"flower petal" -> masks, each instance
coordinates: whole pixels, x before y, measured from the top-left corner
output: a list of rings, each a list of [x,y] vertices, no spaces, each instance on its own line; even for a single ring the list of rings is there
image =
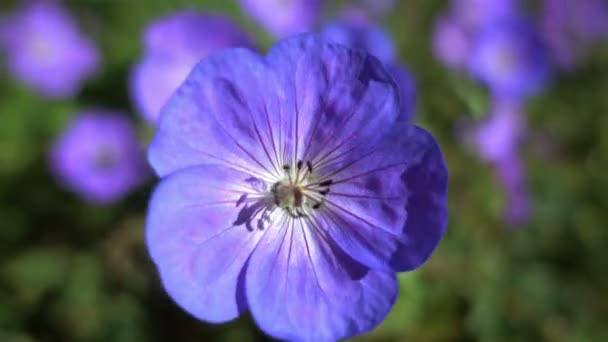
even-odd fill
[[[322,226],[336,243],[356,260],[374,269],[402,271],[416,268],[426,260],[440,240],[445,230],[447,221],[447,172],[442,155],[433,137],[421,128],[401,122],[393,130],[379,145],[367,153],[364,157],[341,163],[339,168],[329,165],[325,166],[329,171],[324,171],[333,181],[330,191],[327,196],[327,206],[320,208],[320,214],[327,218]]]
[[[253,317],[265,332],[279,339],[302,341],[332,341],[353,336],[371,330],[383,320],[393,306],[398,290],[397,282],[394,274],[370,270],[352,260],[317,231],[306,225],[303,220],[296,220],[281,229],[273,229],[264,236],[249,262],[246,273],[246,284],[247,298]]]
[[[409,126],[407,130],[394,129],[392,138],[398,145],[388,144],[387,148],[398,150],[401,156],[408,159],[409,165],[401,175],[401,179],[407,190],[408,198],[406,206],[407,219],[402,231],[406,239],[392,257],[391,263],[396,271],[408,271],[416,268],[423,264],[430,256],[444,234],[447,227],[447,201],[448,173],[444,158],[436,141],[427,131],[415,126]]]
[[[236,48],[214,53],[199,63],[161,111],[161,116],[158,131],[149,148],[149,160],[156,172],[162,177],[176,170],[190,166],[209,163],[226,165],[261,177],[279,173],[278,168],[280,151],[284,150],[282,142],[287,135],[286,130],[281,124],[280,116],[286,114],[274,109],[281,100],[281,90],[277,89],[273,74],[259,55],[246,49]]]
[[[395,83],[379,61],[365,51],[353,49],[327,41],[318,35],[306,35],[284,40],[271,49],[266,59],[280,77],[280,82],[287,95],[284,111],[291,113],[292,117],[294,150],[292,157],[304,160],[312,160],[327,154],[344,152],[357,153],[353,148],[365,144],[373,144],[380,139],[396,120],[399,112],[399,100]]]
[[[212,322],[221,322],[230,320],[236,317],[248,307],[239,286],[239,275],[245,263],[264,231],[260,229],[250,229],[245,221],[236,220],[250,203],[242,203],[243,193],[253,196],[255,191],[251,189],[247,180],[251,176],[234,170],[219,166],[202,166],[187,169],[174,173],[162,181],[155,191],[149,206],[146,233],[146,239],[149,252],[157,267],[165,289],[177,304],[190,313],[200,319]],[[255,212],[248,217],[248,222],[255,220]]]

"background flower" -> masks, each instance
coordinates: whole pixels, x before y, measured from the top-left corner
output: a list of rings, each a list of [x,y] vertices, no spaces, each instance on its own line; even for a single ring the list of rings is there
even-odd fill
[[[133,69],[131,84],[131,94],[140,114],[151,123],[156,123],[161,108],[197,63],[212,52],[233,46],[252,47],[253,44],[248,35],[239,28],[227,18],[216,15],[209,15],[191,11],[176,13],[160,18],[148,25],[144,37],[144,55],[141,60]]]
[[[584,0],[580,1],[562,0],[546,0],[542,1],[543,10],[541,20],[541,24],[543,36],[551,50],[555,62],[562,68],[566,70],[572,70],[582,58],[595,43],[608,40],[608,4],[600,0]]]
[[[82,83],[96,71],[99,65],[99,54],[93,42],[80,31],[76,22],[67,11],[54,2],[50,1],[26,1],[17,11],[4,19],[1,26],[0,41],[5,49],[9,70],[13,77],[44,95],[53,98],[73,96],[81,89]]]
[[[525,119],[521,103],[502,99],[496,99],[489,117],[477,127],[476,132],[477,140],[475,145],[481,158],[490,163],[495,167],[498,179],[506,195],[506,204],[503,210],[505,219],[513,225],[522,224],[528,219],[531,203],[526,186],[525,167],[521,158],[522,141],[525,134]]]
[[[148,172],[142,152],[134,130],[127,118],[121,114],[106,110],[92,109],[81,112],[69,126],[63,136],[59,138],[52,149],[50,158],[51,166],[59,181],[69,189],[81,195],[84,199],[93,203],[104,204],[113,202],[123,197],[136,186],[144,182]]]
[[[543,42],[534,29],[524,22],[516,20],[499,23],[482,32],[472,48],[469,64],[470,71],[477,78],[485,83],[496,96],[518,98],[538,94],[545,86],[549,80],[551,68],[549,59]]]
[[[280,38],[296,34],[307,32],[313,30],[320,13],[325,0],[239,0],[244,11],[248,14],[259,24],[275,37]]]

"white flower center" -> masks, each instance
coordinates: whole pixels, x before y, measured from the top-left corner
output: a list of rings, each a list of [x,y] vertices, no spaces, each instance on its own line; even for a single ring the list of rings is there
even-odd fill
[[[333,182],[330,180],[320,181],[313,172],[313,165],[309,162],[298,161],[295,168],[290,165],[284,165],[285,177],[271,186],[271,193],[275,206],[283,209],[291,216],[295,218],[300,217],[310,216],[313,210],[319,209],[325,203],[325,197],[329,192],[329,187]]]

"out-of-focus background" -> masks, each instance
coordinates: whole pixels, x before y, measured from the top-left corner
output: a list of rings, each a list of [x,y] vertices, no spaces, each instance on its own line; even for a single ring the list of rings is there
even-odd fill
[[[0,341],[261,341],[267,339],[247,315],[225,325],[201,323],[177,307],[164,292],[145,248],[143,236],[147,201],[156,180],[145,164],[145,147],[154,132],[158,103],[173,83],[179,83],[193,62],[212,50],[239,44],[264,52],[279,38],[301,31],[333,32],[360,48],[367,48],[386,64],[403,66],[408,86],[404,101],[414,122],[433,132],[442,146],[450,172],[449,229],[432,258],[418,270],[400,275],[401,296],[388,319],[373,332],[355,339],[363,341],[608,341],[608,176],[608,2],[603,0],[543,0],[518,2],[502,0],[235,1],[229,0],[26,1],[2,0],[0,14]],[[203,15],[178,16],[186,10]]]

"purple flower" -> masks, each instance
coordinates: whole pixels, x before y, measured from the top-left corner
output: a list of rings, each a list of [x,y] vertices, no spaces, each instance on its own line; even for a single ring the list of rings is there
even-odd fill
[[[514,20],[499,23],[481,32],[472,49],[469,64],[469,69],[473,76],[487,84],[495,96],[517,98],[521,98],[537,94],[544,88],[548,81],[551,73],[551,68],[545,46],[534,29],[522,21]]]
[[[414,80],[409,71],[404,67],[394,62],[396,61],[393,42],[389,35],[380,27],[376,25],[365,17],[360,16],[355,12],[350,12],[342,20],[329,24],[322,32],[324,38],[333,42],[345,45],[349,47],[367,51],[384,63],[387,70],[394,80],[398,87],[401,106],[400,107],[400,121],[407,121],[411,119],[415,109],[415,103],[416,89]]]
[[[397,6],[398,0],[359,0],[358,5],[370,13],[377,16],[382,16],[387,14]]]
[[[523,223],[529,218],[531,207],[531,200],[526,187],[524,166],[518,156],[513,155],[508,158],[499,161],[496,165],[499,180],[506,193],[506,197],[507,203],[504,209],[504,214],[505,218],[510,224],[515,225]]]
[[[499,180],[507,196],[507,205],[504,210],[506,219],[513,224],[521,223],[527,219],[530,208],[529,197],[525,185],[525,176],[519,155],[520,144],[525,130],[525,123],[522,117],[522,109],[520,103],[499,99],[495,102],[493,110],[489,119],[477,128],[477,146],[480,156],[485,160],[495,165]]]
[[[212,55],[197,66],[164,108],[158,130],[149,148],[149,161],[162,180],[149,203],[146,233],[147,246],[166,290],[178,305],[201,320],[216,323],[230,321],[249,309],[261,329],[277,339],[321,341],[335,340],[370,331],[383,320],[396,300],[398,286],[395,273],[415,269],[429,257],[443,235],[447,221],[447,171],[440,149],[431,135],[419,127],[397,121],[399,104],[394,84],[378,60],[365,52],[326,42],[316,35],[301,35],[276,44],[265,58],[245,49],[231,49]]]
[[[456,19],[470,31],[478,31],[491,26],[502,21],[509,20],[514,17],[519,15],[519,0],[451,0],[450,12]]]
[[[146,30],[144,38],[144,57],[134,68],[131,80],[131,94],[140,114],[151,123],[157,122],[161,108],[186,77],[195,64],[212,52],[234,46],[253,47],[250,38],[226,17],[207,15],[196,12],[186,11],[163,17],[150,24]]]
[[[477,128],[477,139],[476,144],[482,158],[487,161],[493,162],[497,162],[501,160],[508,159],[517,154],[519,143],[523,135],[525,128],[525,123],[522,117],[521,106],[519,103],[502,100],[496,100],[491,115],[488,119]]]
[[[269,32],[276,37],[280,38],[311,31],[319,16],[325,0],[240,0],[241,6],[249,15]]]
[[[8,66],[13,77],[39,92],[43,95],[52,98],[68,97],[75,95],[80,89],[83,82],[97,70],[99,62],[98,52],[92,40],[84,36],[79,30],[76,22],[69,14],[55,2],[45,1],[33,1],[26,4],[4,20],[0,34],[1,42],[5,49]]]
[[[116,201],[145,180],[149,172],[144,157],[133,128],[126,116],[106,110],[93,109],[81,112],[54,145],[50,157],[51,168],[61,183],[70,190],[79,194],[87,201],[97,204],[104,204]]]
[[[580,58],[589,48],[594,43],[608,39],[608,3],[602,0],[544,0],[543,4],[541,20],[543,36],[550,48],[556,63],[562,68],[568,70],[573,69]]]
[[[441,14],[435,25],[433,33],[433,51],[436,58],[447,67],[453,70],[460,70],[465,69],[470,57],[472,47],[480,33],[502,23],[519,17],[518,1],[514,0],[452,0],[449,9]]]
[[[448,68],[454,70],[460,70],[465,69],[468,62],[472,43],[472,35],[461,22],[457,20],[450,14],[444,14],[437,20],[433,35],[433,52],[435,57]]]
[[[364,17],[356,16],[351,12],[347,17],[326,26],[322,33],[326,39],[351,47],[368,51],[384,63],[392,63],[395,58],[395,50],[393,42],[391,38],[387,32]]]

